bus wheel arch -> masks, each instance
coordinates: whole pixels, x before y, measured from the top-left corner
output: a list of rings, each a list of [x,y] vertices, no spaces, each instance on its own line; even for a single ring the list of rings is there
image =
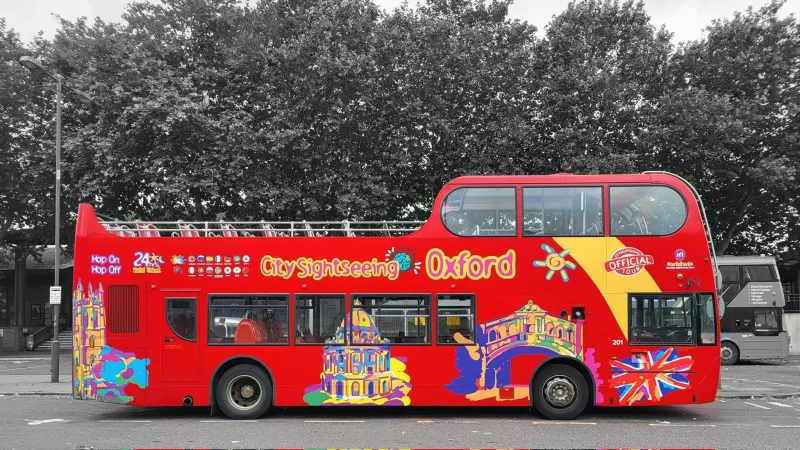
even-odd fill
[[[215,407],[219,407],[228,416],[240,416],[238,418],[248,418],[252,415],[261,416],[273,406],[275,395],[275,386],[273,373],[263,362],[253,357],[240,355],[228,358],[219,365],[213,373],[209,389],[210,405],[213,413]],[[222,382],[237,382],[251,378],[263,390],[263,394],[266,398],[263,404],[258,405],[257,409],[250,413],[231,411],[230,407],[221,403],[227,400],[219,398]]]
[[[728,340],[722,340],[721,345],[720,353],[720,357],[722,365],[733,365],[737,363],[740,358],[740,350],[738,346],[732,341]]]
[[[538,366],[532,374],[529,385],[529,392],[531,407],[547,418],[554,420],[570,420],[580,415],[588,405],[596,405],[596,398],[595,394],[596,386],[594,377],[586,365],[581,361],[571,357],[551,357]],[[552,407],[544,397],[543,393],[546,388],[559,390],[566,388],[568,392],[576,397],[571,403],[567,409],[557,409]]]

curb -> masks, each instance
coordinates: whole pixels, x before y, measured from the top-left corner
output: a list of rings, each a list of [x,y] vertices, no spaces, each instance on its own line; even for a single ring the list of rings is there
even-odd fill
[[[733,394],[729,395],[719,394],[717,396],[718,399],[743,399],[766,398],[771,398],[782,399],[787,398],[800,397],[800,392],[792,392],[794,393],[772,394]]]

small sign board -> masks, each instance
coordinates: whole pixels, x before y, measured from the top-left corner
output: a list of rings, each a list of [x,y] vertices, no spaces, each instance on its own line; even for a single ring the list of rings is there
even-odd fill
[[[59,286],[51,286],[50,288],[49,303],[52,305],[61,304],[61,292],[62,288]]]

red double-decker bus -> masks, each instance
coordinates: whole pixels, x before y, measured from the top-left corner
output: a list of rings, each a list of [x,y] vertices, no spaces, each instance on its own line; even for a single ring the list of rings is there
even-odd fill
[[[79,206],[74,263],[74,397],[141,406],[208,406],[236,419],[257,418],[274,406],[511,406],[530,405],[549,419],[572,419],[589,404],[611,407],[707,403],[715,399],[720,373],[720,344],[713,245],[700,196],[687,182],[666,172],[625,175],[471,176],[454,179],[438,193],[428,222],[101,222],[90,205]]]

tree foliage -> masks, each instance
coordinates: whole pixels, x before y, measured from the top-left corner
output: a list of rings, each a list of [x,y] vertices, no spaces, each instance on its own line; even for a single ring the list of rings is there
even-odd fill
[[[781,0],[713,22],[704,38],[676,46],[668,29],[653,27],[641,1],[593,0],[573,2],[549,23],[541,40],[531,24],[508,19],[509,0],[428,0],[415,9],[405,4],[390,12],[380,10],[372,0],[262,0],[251,5],[233,0],[165,0],[130,3],[122,24],[63,20],[53,42],[39,38],[27,45],[0,21],[3,85],[0,96],[0,245],[43,243],[52,235],[54,111],[53,83],[36,83],[16,61],[23,54],[34,55],[96,100],[91,108],[64,103],[64,223],[70,220],[79,202],[91,202],[105,215],[146,220],[300,220],[426,218],[439,187],[458,175],[634,172],[655,169],[675,172],[691,180],[703,195],[720,252],[798,254],[800,197],[795,176],[798,162],[800,35],[796,19],[780,16]]]

